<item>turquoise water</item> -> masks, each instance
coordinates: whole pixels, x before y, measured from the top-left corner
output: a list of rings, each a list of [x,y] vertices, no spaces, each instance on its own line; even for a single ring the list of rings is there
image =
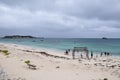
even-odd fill
[[[120,39],[110,39],[104,40],[106,39],[91,38],[47,38],[43,39],[0,39],[0,42],[11,43],[25,45],[34,47],[38,47],[39,49],[39,47],[52,49],[63,50],[65,51],[67,49],[73,49],[75,47],[87,47],[89,51],[98,52],[109,52],[115,55],[120,55]]]

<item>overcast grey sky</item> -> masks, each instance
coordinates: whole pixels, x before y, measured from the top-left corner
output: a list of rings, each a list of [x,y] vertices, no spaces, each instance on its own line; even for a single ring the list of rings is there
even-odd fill
[[[115,38],[116,37],[120,38],[120,0],[0,0],[0,36],[9,35],[29,35],[47,37],[73,37],[77,38],[98,37],[111,37]]]

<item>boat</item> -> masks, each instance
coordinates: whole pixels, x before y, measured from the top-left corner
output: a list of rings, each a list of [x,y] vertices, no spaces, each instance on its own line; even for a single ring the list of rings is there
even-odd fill
[[[105,37],[104,37],[101,39],[109,39]]]

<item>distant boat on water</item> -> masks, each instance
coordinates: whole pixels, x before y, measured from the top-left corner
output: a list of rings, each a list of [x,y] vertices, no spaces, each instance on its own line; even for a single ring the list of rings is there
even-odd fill
[[[105,37],[104,37],[101,39],[109,39]]]

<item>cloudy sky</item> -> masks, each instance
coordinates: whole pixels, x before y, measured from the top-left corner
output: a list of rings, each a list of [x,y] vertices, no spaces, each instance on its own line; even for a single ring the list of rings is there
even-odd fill
[[[29,35],[45,37],[63,37],[72,38],[70,37],[79,38],[85,38],[90,37],[88,38],[103,37],[111,37],[116,38],[116,37],[120,38],[120,0],[0,0],[0,36],[9,35]]]

